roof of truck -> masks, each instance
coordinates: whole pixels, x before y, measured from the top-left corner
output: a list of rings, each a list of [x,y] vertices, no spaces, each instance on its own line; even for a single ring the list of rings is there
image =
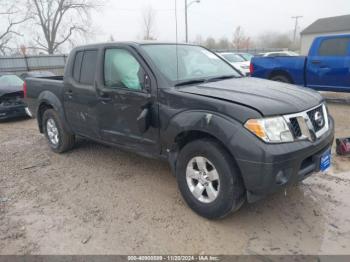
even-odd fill
[[[191,44],[179,42],[178,43],[174,42],[169,42],[151,41],[121,41],[119,42],[109,42],[99,43],[84,45],[76,47],[78,49],[91,48],[95,48],[102,47],[108,45],[121,45],[119,44],[127,45],[136,46],[152,44],[155,45],[177,45],[175,44],[182,45],[194,45],[196,44]]]

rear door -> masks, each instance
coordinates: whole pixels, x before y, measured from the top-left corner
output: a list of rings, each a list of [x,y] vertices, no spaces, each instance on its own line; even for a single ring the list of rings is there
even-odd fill
[[[96,91],[94,85],[97,66],[97,59],[98,51],[93,49],[94,50],[86,50],[78,51],[76,54],[73,68],[72,77],[66,79],[65,85],[64,102],[66,113],[66,117],[69,124],[75,133],[92,138],[98,138],[98,125],[96,119],[96,106],[97,102]]]
[[[107,142],[124,146],[145,154],[159,154],[158,138],[159,131],[157,127],[158,109],[156,102],[157,91],[156,82],[151,72],[139,55],[131,48],[126,46],[106,48],[99,61],[104,65],[102,69],[97,90],[99,99],[97,110],[100,133],[101,138]],[[141,131],[138,124],[138,120],[146,108],[149,109],[150,127],[145,131]]]
[[[338,36],[340,37],[335,37],[323,38],[315,40],[319,42],[314,44],[317,48],[310,53],[307,63],[306,80],[307,78],[307,86],[317,90],[340,91],[350,91],[350,37]]]

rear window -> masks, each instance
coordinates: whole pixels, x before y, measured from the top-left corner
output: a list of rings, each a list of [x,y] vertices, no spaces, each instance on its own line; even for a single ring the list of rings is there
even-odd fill
[[[344,56],[348,55],[349,46],[350,40],[350,38],[335,38],[333,39],[329,39],[323,40],[320,46],[318,53],[321,56]]]
[[[97,50],[92,50],[90,51],[84,51],[84,54],[82,63],[81,68],[80,83],[88,85],[92,85],[94,81],[95,77],[96,68],[97,62]]]

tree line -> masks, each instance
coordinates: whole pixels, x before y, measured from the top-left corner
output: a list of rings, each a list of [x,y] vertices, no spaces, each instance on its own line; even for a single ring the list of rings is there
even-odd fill
[[[285,33],[273,32],[266,32],[259,35],[255,37],[246,36],[242,27],[238,26],[235,30],[231,39],[224,37],[217,39],[210,36],[206,38],[201,37],[203,36],[198,35],[193,42],[193,43],[202,45],[210,49],[219,50],[238,50],[261,49],[281,49],[298,50],[299,46],[300,39],[298,38],[294,43],[290,32]]]
[[[91,12],[104,5],[105,0],[19,0],[15,1],[11,0],[0,0],[0,24],[5,26],[0,27],[0,55],[14,53],[13,48],[14,42],[20,42],[20,40],[25,35],[21,32],[30,32],[27,37],[28,44],[16,49],[19,54],[25,55],[28,53],[43,53],[52,54],[62,52],[63,46],[69,44],[73,46],[77,40],[79,41],[87,36],[92,34],[91,27]],[[268,32],[254,38],[246,35],[242,27],[238,25],[233,32],[231,39],[224,37],[217,39],[210,36],[204,39],[200,36],[195,37],[194,43],[203,45],[211,49],[238,49],[267,48],[282,48],[297,49],[298,41],[294,44],[289,33],[278,33]],[[144,9],[141,22],[142,30],[142,34],[141,38],[145,40],[158,40],[155,32],[156,22],[156,11],[150,6]],[[109,41],[114,41],[114,37],[110,36]]]

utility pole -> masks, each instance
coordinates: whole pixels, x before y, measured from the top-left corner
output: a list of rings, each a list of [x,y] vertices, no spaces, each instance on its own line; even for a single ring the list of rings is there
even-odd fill
[[[297,42],[296,41],[297,34],[298,24],[300,18],[303,18],[303,16],[294,16],[290,18],[295,19],[295,23],[294,34],[293,43]]]
[[[188,0],[185,0],[185,26],[186,38],[186,42],[187,44],[189,40],[188,37],[188,9],[192,4],[196,3],[200,3],[200,0],[194,0],[189,3],[188,4]]]

